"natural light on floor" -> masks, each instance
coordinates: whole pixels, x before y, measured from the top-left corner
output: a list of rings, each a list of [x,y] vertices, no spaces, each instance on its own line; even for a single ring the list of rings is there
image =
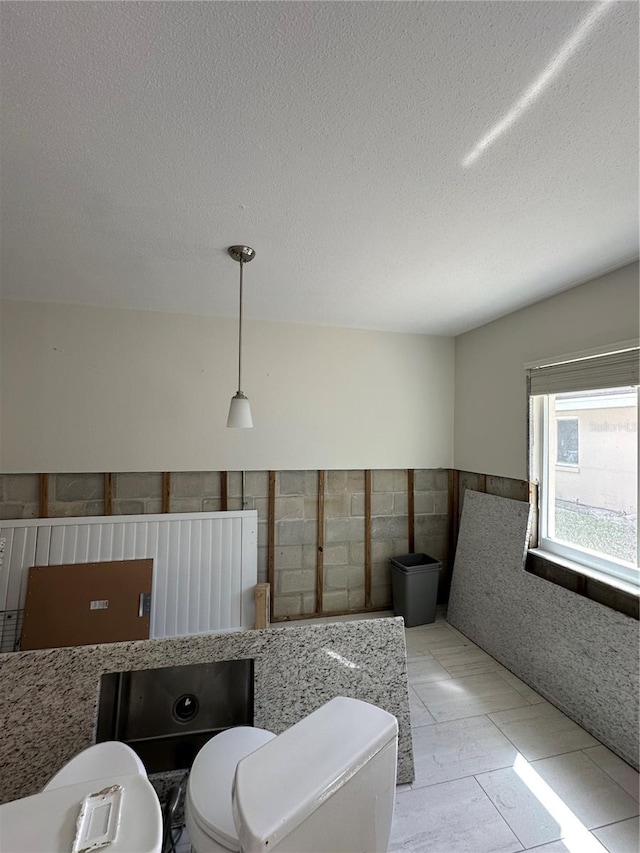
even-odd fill
[[[560,835],[562,842],[570,853],[607,853],[607,849],[595,839],[589,831],[563,801],[519,753],[514,762],[513,768],[518,776],[560,827]]]

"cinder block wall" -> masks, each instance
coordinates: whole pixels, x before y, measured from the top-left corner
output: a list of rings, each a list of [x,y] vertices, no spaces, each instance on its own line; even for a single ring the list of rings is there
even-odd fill
[[[314,614],[317,606],[319,471],[304,470],[275,472],[273,616],[278,619]],[[366,519],[365,514],[365,472],[361,470],[325,471],[324,486],[324,541],[322,547],[322,609],[325,613],[363,610],[365,606]],[[426,469],[414,471],[414,551],[428,553],[443,563],[438,600],[447,601],[457,524],[456,511],[460,512],[466,487],[526,501],[529,495],[526,482],[465,472],[450,472],[444,469]],[[372,470],[371,475],[370,522],[371,606],[382,609],[391,606],[390,557],[409,552],[409,479],[407,470]],[[47,510],[50,517],[79,517],[105,514],[104,474],[49,474]],[[250,509],[258,512],[258,581],[268,581],[269,471],[250,471],[244,473],[244,507],[242,472],[227,473],[227,509]],[[223,504],[221,472],[172,472],[170,473],[169,512],[221,511]],[[112,515],[158,513],[162,511],[163,474],[155,473],[116,473],[112,475]],[[39,474],[6,474],[0,476],[0,519],[37,518],[40,511]],[[452,481],[458,489],[456,498],[449,494]]]

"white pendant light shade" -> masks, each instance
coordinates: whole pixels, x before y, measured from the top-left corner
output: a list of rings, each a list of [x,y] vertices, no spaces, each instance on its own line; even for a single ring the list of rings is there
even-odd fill
[[[227,428],[253,428],[253,422],[249,400],[243,392],[241,387],[242,377],[242,340],[243,318],[243,270],[244,264],[254,259],[255,251],[249,246],[235,245],[228,248],[229,255],[240,264],[239,331],[238,340],[238,389],[231,401],[227,423]]]
[[[239,392],[231,399],[227,423],[227,427],[232,428],[253,428],[253,423],[249,399],[243,394]]]

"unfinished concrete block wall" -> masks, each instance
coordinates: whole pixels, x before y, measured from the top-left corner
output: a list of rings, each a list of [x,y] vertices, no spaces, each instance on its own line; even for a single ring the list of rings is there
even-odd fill
[[[227,503],[227,510],[237,509],[254,510],[258,512],[258,548],[257,553],[258,583],[268,583],[268,514],[269,492],[269,471],[251,471],[245,473],[245,489],[244,506],[242,498],[242,474],[238,472],[228,472],[229,493]]]
[[[170,498],[171,512],[211,512],[220,511],[222,507],[221,498],[221,480],[219,472],[209,472],[198,471],[194,472],[176,472],[171,475],[169,492]],[[146,475],[160,477],[160,489],[162,485],[161,475]],[[127,475],[117,475],[118,479]],[[152,511],[160,512],[162,510],[158,509]]]
[[[35,474],[5,474],[0,476],[0,519],[20,519],[37,518],[39,514],[39,476]]]
[[[406,470],[373,470],[372,475],[371,502],[372,581],[372,605],[391,607],[391,575],[389,557],[401,555],[409,553],[408,476]]]
[[[314,613],[317,608],[315,603],[318,525],[317,517],[318,499],[318,471],[286,471],[276,473],[275,481],[274,586],[272,593],[274,618]]]
[[[323,606],[328,611],[359,610],[365,608],[365,513],[364,506],[365,484],[365,472],[357,470],[327,472],[325,480],[324,509],[325,523]]]
[[[141,472],[78,474],[0,474],[0,518],[77,517],[108,514],[123,515],[170,512],[196,512],[246,509],[258,512],[258,582],[271,582],[274,621],[321,614],[344,613],[388,608],[392,605],[389,557],[414,552],[426,553],[442,562],[438,601],[447,601],[459,517],[466,487],[527,501],[527,482],[443,469],[396,470],[268,471],[228,472],[202,471],[162,473]]]

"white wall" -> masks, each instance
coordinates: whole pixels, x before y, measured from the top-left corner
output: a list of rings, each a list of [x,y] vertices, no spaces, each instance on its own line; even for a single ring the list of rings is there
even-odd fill
[[[454,464],[459,469],[521,479],[527,478],[527,414],[524,363],[636,338],[639,334],[639,272],[637,262],[464,334],[456,338]]]
[[[23,302],[6,300],[3,305],[0,347],[2,414],[0,471],[12,472],[154,471],[451,467],[453,438],[454,339],[249,321],[245,326],[243,388],[251,400],[255,426],[254,430],[226,430],[228,404],[237,387],[237,321],[233,319]]]

